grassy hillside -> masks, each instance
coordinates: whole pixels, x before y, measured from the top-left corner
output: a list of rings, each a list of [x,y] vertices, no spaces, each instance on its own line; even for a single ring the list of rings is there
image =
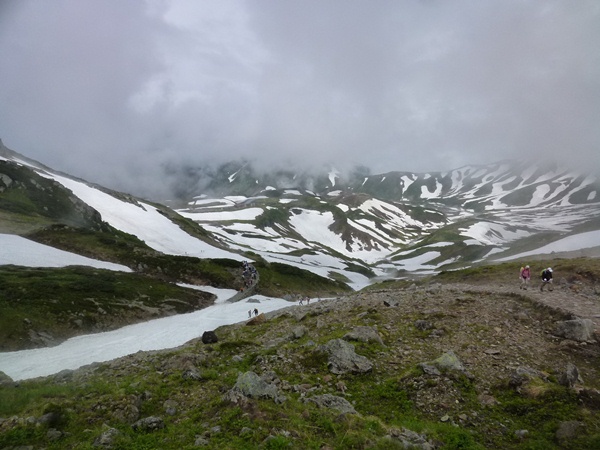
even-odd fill
[[[163,316],[194,311],[212,304],[214,297],[210,294],[194,290],[182,288],[177,285],[137,274],[116,272],[85,267],[51,268],[28,268],[0,265],[0,351],[9,351],[56,344],[75,335],[111,330],[132,323],[144,321]]]

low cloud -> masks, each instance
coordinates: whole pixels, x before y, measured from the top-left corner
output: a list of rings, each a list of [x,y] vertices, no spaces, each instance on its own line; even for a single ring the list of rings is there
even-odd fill
[[[595,49],[600,39],[600,8],[595,1],[442,2],[434,0],[415,2],[382,1],[374,5],[356,0],[324,2],[166,1],[127,2],[90,0],[8,1],[0,7],[0,137],[8,147],[65,172],[127,192],[164,196],[176,183],[173,167],[196,168],[237,159],[255,160],[262,168],[273,166],[305,167],[367,165],[374,173],[392,170],[436,171],[512,158],[555,160],[562,166],[600,171],[600,60]]]

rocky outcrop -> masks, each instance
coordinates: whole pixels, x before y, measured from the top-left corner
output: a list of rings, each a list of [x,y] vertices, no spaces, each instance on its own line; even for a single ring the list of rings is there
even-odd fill
[[[132,425],[133,430],[139,432],[150,432],[165,428],[165,425],[163,419],[159,417],[155,416],[148,416],[150,417],[143,418],[139,420]]]
[[[383,341],[377,330],[373,327],[363,326],[356,327],[344,336],[343,339],[348,341],[371,342],[375,342],[381,345],[384,345]]]
[[[277,386],[273,383],[269,383],[252,371],[241,373],[238,377],[236,383],[232,389],[226,394],[224,398],[234,403],[237,403],[247,398],[262,399],[270,399],[278,403],[284,402],[284,398],[279,398]]]
[[[355,353],[355,349],[353,345],[341,339],[335,339],[330,341],[326,344],[319,347],[318,351],[323,352],[329,355],[328,363],[328,367],[331,372],[335,374],[356,373],[365,373],[371,371],[373,364],[368,358]]]
[[[576,318],[576,319],[557,322],[554,332],[555,335],[568,339],[581,342],[591,341],[593,339],[594,331],[594,324],[591,319],[584,319]]]
[[[444,373],[457,374],[461,374],[471,379],[475,377],[468,372],[462,363],[453,351],[448,351],[436,359],[428,362],[420,363],[419,366],[426,374],[433,375],[440,375]]]
[[[218,338],[215,332],[213,331],[205,331],[203,334],[201,339],[204,344],[211,344],[216,343],[218,342]]]
[[[352,405],[352,404],[345,399],[341,397],[330,394],[324,394],[307,398],[306,401],[314,403],[322,408],[327,408],[335,410],[342,414],[358,414]]]

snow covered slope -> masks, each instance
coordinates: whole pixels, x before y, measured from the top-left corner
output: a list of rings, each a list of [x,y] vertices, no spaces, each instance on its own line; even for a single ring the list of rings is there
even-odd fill
[[[136,236],[152,248],[165,254],[241,260],[257,257],[306,269],[330,278],[343,277],[355,288],[363,286],[374,276],[384,277],[404,276],[411,273],[426,273],[468,265],[481,261],[528,257],[537,253],[549,253],[573,241],[575,247],[593,248],[600,245],[594,232],[600,229],[600,182],[596,177],[558,170],[554,167],[539,167],[523,162],[503,162],[486,166],[470,166],[443,173],[425,173],[391,172],[374,176],[361,169],[348,175],[334,169],[312,174],[281,171],[259,174],[247,163],[238,165],[232,163],[212,172],[206,191],[196,192],[185,202],[173,206],[169,215],[166,207],[107,190],[55,171],[2,147],[0,151],[0,188],[9,189],[19,182],[14,171],[15,166],[26,167],[40,177],[35,183],[42,184],[44,179],[52,183],[44,192],[57,185],[69,190],[75,210],[85,211],[91,224],[102,220],[119,230]],[[197,223],[207,233],[202,240],[186,231],[173,215],[179,215]],[[566,239],[579,234],[588,237]]]

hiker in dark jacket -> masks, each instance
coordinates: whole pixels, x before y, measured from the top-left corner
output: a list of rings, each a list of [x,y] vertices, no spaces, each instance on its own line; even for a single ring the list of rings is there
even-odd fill
[[[548,290],[552,291],[553,289],[552,285],[553,281],[553,272],[552,268],[548,268],[543,270],[541,274],[542,282],[542,283],[540,287],[540,291],[543,291],[546,284],[550,285],[549,286]]]

